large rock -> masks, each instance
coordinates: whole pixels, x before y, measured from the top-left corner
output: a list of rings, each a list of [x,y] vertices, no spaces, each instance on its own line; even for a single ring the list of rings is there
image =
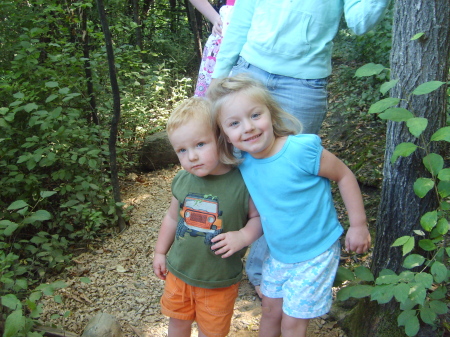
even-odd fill
[[[120,325],[114,316],[106,313],[99,313],[90,320],[85,329],[81,337],[123,337],[122,331]]]
[[[140,159],[141,168],[145,171],[150,171],[159,169],[164,168],[171,164],[179,164],[178,158],[169,141],[168,136],[166,131],[162,131],[154,134],[146,138],[143,145],[141,154]]]

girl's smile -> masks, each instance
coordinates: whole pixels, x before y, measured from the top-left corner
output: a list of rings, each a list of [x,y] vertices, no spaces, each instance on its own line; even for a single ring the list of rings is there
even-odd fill
[[[275,138],[272,123],[271,114],[268,108],[247,95],[245,91],[243,92],[238,92],[230,96],[229,100],[223,106],[220,113],[219,120],[224,133],[226,134],[228,142],[232,143],[238,149],[249,153],[256,158],[265,158],[273,155],[281,149],[278,145],[280,139]]]

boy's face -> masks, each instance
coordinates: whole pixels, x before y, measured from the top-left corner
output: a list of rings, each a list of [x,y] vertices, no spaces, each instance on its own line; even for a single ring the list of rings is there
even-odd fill
[[[176,153],[183,168],[190,173],[200,177],[211,175],[220,175],[230,171],[229,167],[223,164],[219,160],[219,154],[216,139],[210,127],[203,122],[195,121],[190,121],[169,133],[169,139]]]

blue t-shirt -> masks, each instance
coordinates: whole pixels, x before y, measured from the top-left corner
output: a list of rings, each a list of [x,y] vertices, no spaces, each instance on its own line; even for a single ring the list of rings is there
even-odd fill
[[[283,263],[295,263],[305,261],[315,257],[326,251],[342,234],[343,229],[338,220],[332,197],[329,179],[318,176],[322,151],[321,140],[317,135],[309,134],[302,134],[288,137],[282,149],[272,157],[257,160],[247,153],[243,153],[244,159],[239,167],[247,187],[260,214],[265,237],[272,256]]]

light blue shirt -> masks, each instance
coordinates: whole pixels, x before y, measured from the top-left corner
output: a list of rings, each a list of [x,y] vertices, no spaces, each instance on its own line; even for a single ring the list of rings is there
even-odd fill
[[[270,73],[290,77],[304,79],[314,79],[325,78],[331,74],[331,67],[332,41],[337,32],[342,14],[344,14],[348,27],[357,34],[362,34],[373,28],[383,16],[390,0],[275,0],[240,0],[236,2],[233,16],[217,57],[213,78],[227,77],[240,55],[249,63]]]
[[[256,159],[244,152],[244,159],[239,168],[252,198],[260,214],[265,237],[272,255],[275,259],[284,263],[293,263],[305,261],[315,257],[326,251],[343,233],[343,229],[338,220],[332,197],[329,179],[318,176],[322,151],[321,140],[317,135],[307,134],[302,134],[288,137],[282,149],[272,157],[261,159]]]

